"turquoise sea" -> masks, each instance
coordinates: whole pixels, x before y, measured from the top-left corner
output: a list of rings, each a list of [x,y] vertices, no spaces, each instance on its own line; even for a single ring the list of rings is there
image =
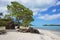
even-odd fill
[[[46,26],[42,27],[39,27],[43,29],[52,31],[53,33],[59,36],[60,36],[60,26]]]
[[[60,26],[44,26],[40,27],[34,27],[37,28],[47,30],[51,31],[57,35],[60,36]]]

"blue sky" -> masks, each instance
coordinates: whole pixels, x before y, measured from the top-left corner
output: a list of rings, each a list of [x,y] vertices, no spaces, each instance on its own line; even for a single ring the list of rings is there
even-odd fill
[[[3,12],[4,15],[7,14],[7,10],[6,6],[9,4],[10,4],[11,1],[16,1],[22,4],[33,11],[33,17],[35,20],[31,23],[35,26],[36,26],[40,27],[41,25],[48,24],[60,24],[60,0],[0,0],[0,12]]]

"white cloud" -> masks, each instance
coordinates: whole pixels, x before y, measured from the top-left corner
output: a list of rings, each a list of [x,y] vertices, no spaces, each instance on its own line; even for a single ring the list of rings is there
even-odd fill
[[[0,12],[8,11],[7,10],[7,8],[5,7],[0,7]],[[3,11],[3,9],[4,9],[4,10]]]
[[[0,7],[0,12],[4,14],[3,15],[7,14],[7,8],[5,7]],[[3,9],[4,9],[4,10],[3,11]]]
[[[39,15],[38,13],[40,10],[40,12],[49,10],[47,9],[49,8],[42,9],[34,8],[36,9],[30,9],[34,12],[33,13],[34,16]]]
[[[25,3],[30,3],[32,1],[30,0],[16,0],[19,1],[22,3],[27,4]]]
[[[56,5],[60,5],[60,1],[59,0],[56,4]]]
[[[56,9],[53,9],[52,12],[56,12]]]
[[[15,0],[0,0],[1,1],[11,1],[9,2],[13,1],[17,1]]]
[[[32,10],[33,12],[34,17],[35,16],[38,15],[38,11],[44,11],[48,10],[48,7],[55,5],[55,4],[57,0],[16,0],[19,2],[23,4],[27,7],[34,10]]]
[[[44,8],[51,6],[53,6],[56,2],[56,0],[0,0],[0,5],[3,4],[1,5],[6,5],[12,1],[17,1],[25,5],[26,7],[31,8],[41,8],[39,9]]]
[[[34,9],[30,9],[34,12],[33,13],[34,16],[39,15],[38,12],[47,11],[48,9],[49,8],[42,9],[36,8]]]
[[[48,20],[52,20],[60,18],[60,14],[56,14],[50,15],[47,14],[42,16],[41,15],[38,17],[39,19]]]
[[[41,9],[30,9],[33,11],[33,15],[35,16],[39,13],[37,12]]]
[[[56,2],[56,0],[16,0],[20,2],[26,6],[32,8],[47,8],[45,7],[53,6]]]
[[[45,11],[47,10],[47,6],[48,7],[55,5],[55,4],[57,0],[0,0],[0,7],[6,7],[8,3],[9,5],[11,1],[17,1],[21,3],[27,7],[31,9],[33,9],[33,15],[37,15],[38,13],[38,11]],[[4,10],[4,9],[3,8],[3,10]],[[39,9],[40,9],[41,10],[39,10]]]
[[[40,11],[47,11],[49,9],[47,8],[43,8],[45,9],[41,9]]]

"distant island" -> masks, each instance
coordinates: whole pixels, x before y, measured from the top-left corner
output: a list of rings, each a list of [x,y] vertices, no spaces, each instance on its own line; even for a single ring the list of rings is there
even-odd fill
[[[60,26],[60,24],[44,24],[46,25],[42,25],[45,26]]]

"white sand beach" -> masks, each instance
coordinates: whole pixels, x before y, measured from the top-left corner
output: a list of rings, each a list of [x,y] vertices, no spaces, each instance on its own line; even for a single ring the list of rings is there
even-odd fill
[[[49,31],[45,30],[39,30],[41,34],[28,33],[23,33],[14,31],[13,33],[12,31],[5,33],[7,34],[0,35],[0,40],[60,40],[60,37],[56,35]]]

